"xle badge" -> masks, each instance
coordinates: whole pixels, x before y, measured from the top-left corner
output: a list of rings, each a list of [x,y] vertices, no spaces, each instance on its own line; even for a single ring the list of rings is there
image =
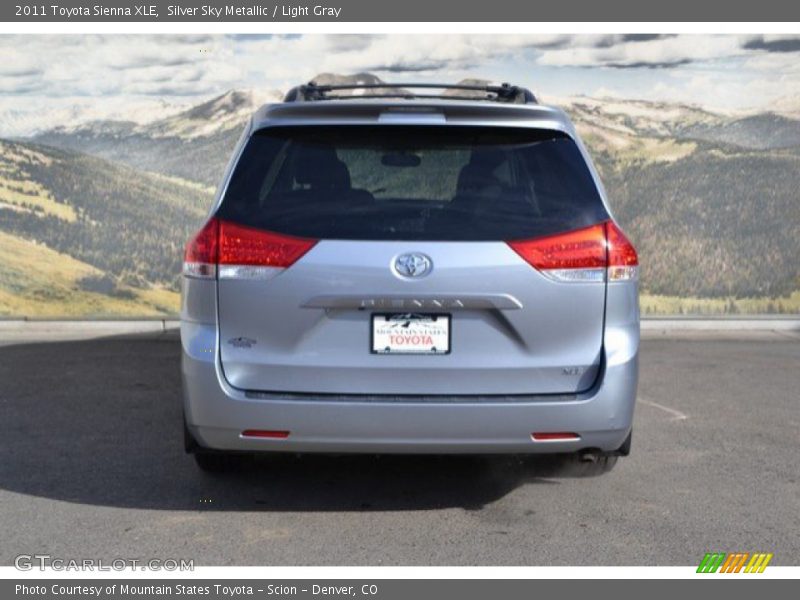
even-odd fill
[[[253,339],[245,337],[236,337],[228,340],[227,343],[231,345],[236,348],[250,348],[258,342]]]

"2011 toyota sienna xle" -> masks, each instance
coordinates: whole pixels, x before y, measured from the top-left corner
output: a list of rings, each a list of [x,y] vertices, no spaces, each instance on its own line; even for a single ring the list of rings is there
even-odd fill
[[[598,176],[571,123],[561,110],[538,104],[529,90],[513,86],[444,86],[445,94],[412,93],[409,87],[308,85],[293,89],[282,103],[263,106],[252,118],[232,158],[209,218],[185,249],[181,327],[186,447],[206,470],[223,470],[237,453],[267,452],[386,453],[568,453],[604,471],[630,450],[639,347],[638,262],[636,251],[612,218]],[[354,96],[338,91],[361,87]]]

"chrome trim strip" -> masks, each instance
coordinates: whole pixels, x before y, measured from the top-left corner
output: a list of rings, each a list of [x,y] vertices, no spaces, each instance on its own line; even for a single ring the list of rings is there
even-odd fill
[[[279,267],[244,265],[229,265],[219,265],[218,270],[218,278],[221,280],[270,280],[285,269]]]
[[[450,296],[446,295],[375,295],[365,294],[360,296],[342,295],[321,295],[310,298],[300,305],[305,308],[362,309],[379,310],[448,310],[481,309],[517,310],[523,307],[522,303],[514,296],[507,294],[489,294],[475,295],[463,294]]]

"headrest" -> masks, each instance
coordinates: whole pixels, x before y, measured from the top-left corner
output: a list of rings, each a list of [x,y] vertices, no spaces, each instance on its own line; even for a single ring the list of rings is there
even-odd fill
[[[295,180],[302,185],[306,185],[315,190],[350,189],[351,185],[350,175],[346,165],[337,156],[334,148],[318,147],[303,147],[296,156]]]
[[[489,186],[500,186],[499,180],[494,176],[494,171],[505,159],[503,152],[498,150],[474,150],[471,155],[470,162],[461,169],[457,184],[457,194],[465,194],[486,193]]]

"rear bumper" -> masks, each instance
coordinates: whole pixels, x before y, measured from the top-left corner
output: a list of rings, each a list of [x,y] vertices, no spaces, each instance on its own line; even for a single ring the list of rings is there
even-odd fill
[[[208,449],[243,451],[359,453],[540,453],[571,452],[589,448],[612,452],[621,446],[631,429],[638,376],[638,323],[606,340],[604,369],[595,386],[589,391],[569,399],[540,396],[518,400],[482,402],[450,400],[446,402],[413,402],[383,401],[379,398],[359,400],[335,400],[310,396],[281,398],[279,394],[270,394],[269,398],[252,398],[227,383],[218,362],[216,326],[183,321],[181,326],[184,405],[188,429],[200,445]],[[531,432],[575,432],[581,438],[573,441],[533,441]],[[247,429],[290,431],[286,439],[246,438],[240,434]]]

